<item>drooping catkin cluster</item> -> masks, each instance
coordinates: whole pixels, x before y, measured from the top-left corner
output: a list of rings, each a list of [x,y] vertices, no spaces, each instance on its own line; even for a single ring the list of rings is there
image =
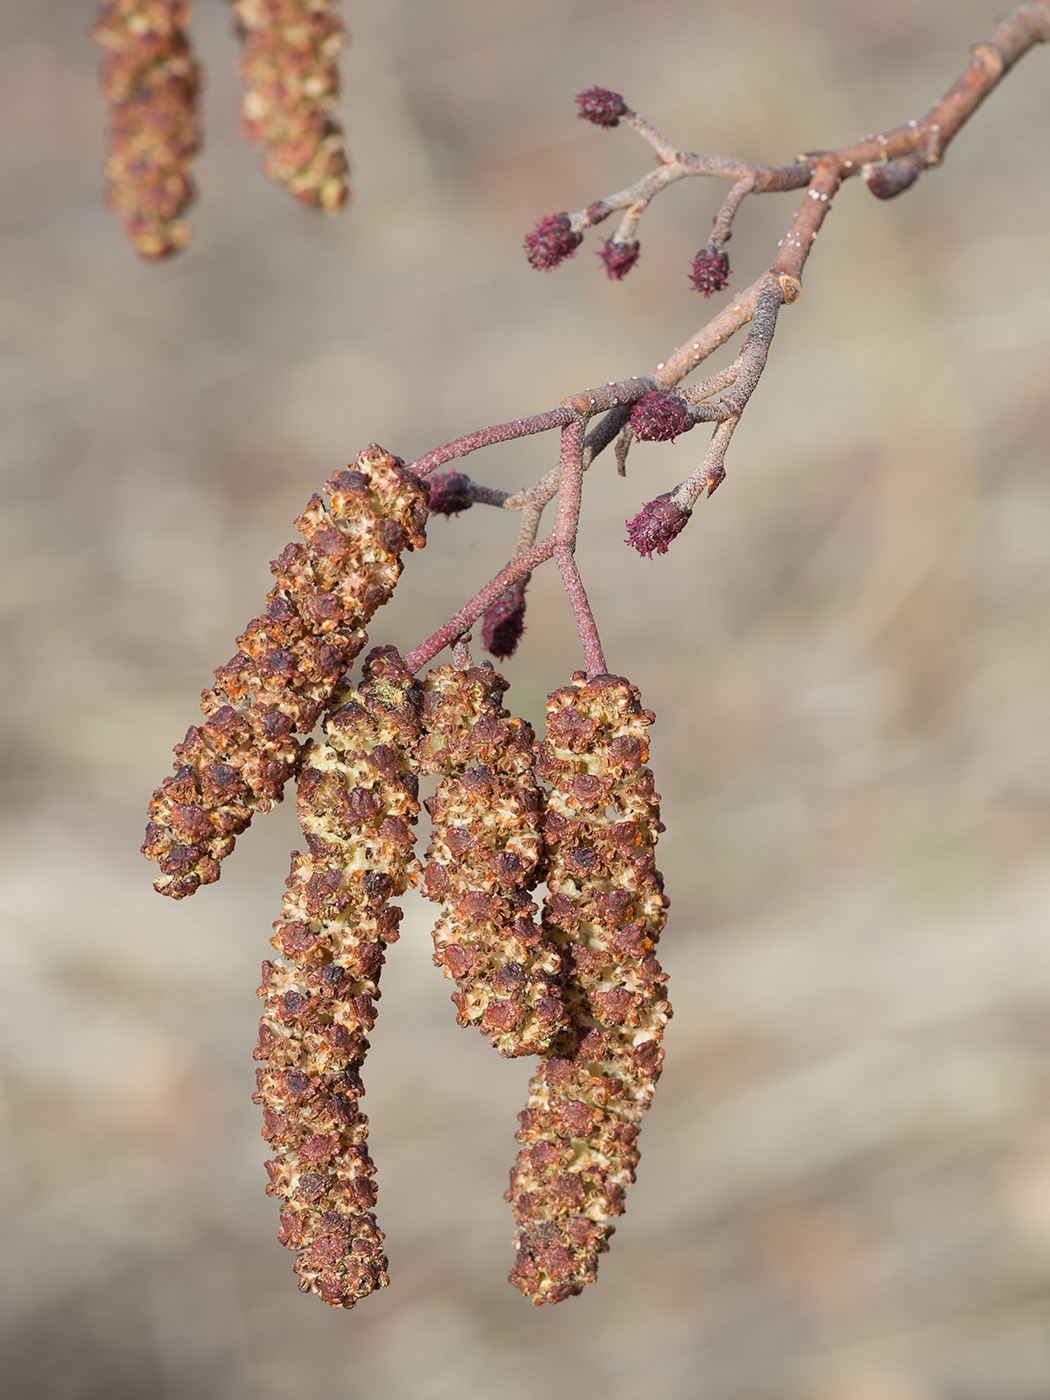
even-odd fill
[[[658,800],[646,762],[652,713],[641,709],[637,689],[624,679],[606,675],[589,680],[579,671],[570,685],[555,691],[548,701],[548,729],[536,764],[538,776],[550,787],[544,824],[548,864],[544,927],[566,961],[566,1000],[570,1022],[533,1078],[517,1136],[521,1145],[508,1192],[518,1226],[512,1282],[536,1303],[562,1301],[593,1281],[638,1160],[637,1140],[641,1115],[651,1101],[663,1056],[661,1041],[670,1010],[654,948],[669,907],[653,857],[660,824]]]
[[[135,251],[145,259],[163,258],[186,246],[190,229],[181,217],[194,196],[189,164],[199,145],[197,105],[201,76],[187,37],[189,0],[103,0],[93,36],[105,52],[101,81],[103,93],[110,105],[109,150],[106,166],[109,206],[120,216]]]
[[[402,569],[401,553],[425,545],[426,488],[395,458],[374,444],[359,455],[353,468],[336,473],[326,484],[327,503],[316,494],[296,522],[305,543],[291,543],[270,567],[278,580],[268,595],[267,613],[253,620],[237,642],[238,654],[216,672],[216,685],[201,694],[206,723],[190,728],[183,742],[175,746],[176,770],[153,795],[143,852],[161,866],[157,890],[178,899],[219,878],[220,864],[257,811],[269,811],[280,798],[300,752],[295,733],[309,733],[328,706],[346,668],[367,641],[364,626],[391,594]]]
[[[280,1242],[297,1252],[298,1285],[333,1306],[348,1307],[389,1282],[382,1233],[371,1210],[375,1202],[374,1166],[367,1150],[368,1119],[357,1106],[363,1091],[359,1071],[368,1048],[385,945],[397,939],[402,910],[389,902],[418,880],[411,828],[419,812],[412,756],[419,733],[419,689],[392,647],[375,649],[366,661],[363,684],[324,722],[325,741],[308,745],[298,787],[299,815],[309,851],[294,854],[282,918],[274,926],[278,959],[265,962],[259,995],[266,1001],[255,1057],[266,1062],[257,1072],[257,1101],[264,1109],[263,1134],[276,1154],[267,1164],[269,1193],[282,1200]]]
[[[462,670],[451,664],[434,668],[425,679],[419,771],[443,775],[437,791],[426,803],[434,824],[421,890],[443,908],[434,932],[435,961],[458,986],[453,996],[460,1025],[477,1025],[504,1056],[543,1053],[564,1021],[560,984],[561,958],[535,921],[537,907],[529,895],[543,872],[542,796],[533,772],[536,736],[524,720],[509,717],[501,702],[508,683],[489,664]]]
[[[301,202],[331,213],[341,207],[349,196],[348,167],[342,131],[332,115],[339,96],[338,56],[347,39],[333,0],[234,0],[234,13],[244,42],[240,73],[246,90],[241,107],[242,129],[247,138],[263,146],[263,170]]]

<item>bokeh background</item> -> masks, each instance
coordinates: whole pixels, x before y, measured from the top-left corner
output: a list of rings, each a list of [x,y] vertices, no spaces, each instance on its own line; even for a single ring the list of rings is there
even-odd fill
[[[707,317],[685,277],[723,189],[696,182],[674,188],[647,215],[641,264],[623,285],[607,283],[589,245],[557,274],[532,273],[519,244],[536,218],[625,185],[649,165],[633,132],[604,133],[575,120],[572,94],[597,82],[620,90],[680,145],[774,163],[921,115],[995,18],[989,2],[568,0],[347,3],[346,106],[357,198],[339,220],[314,218],[264,182],[236,132],[236,45],[224,3],[197,4],[207,132],[191,251],[166,266],[138,265],[101,202],[102,123],[85,0],[33,0],[0,15],[3,410],[4,819],[0,1307],[5,1395],[22,1400],[525,1400],[538,1394],[731,1400],[1043,1400],[1050,1392],[1050,714],[1050,241],[1050,52],[1028,56],[955,143],[944,166],[891,205],[843,190],[731,451],[729,479],[666,558],[643,562],[622,544],[624,518],[693,469],[698,439],[635,449],[626,481],[602,464],[589,477],[580,557],[614,668],[635,679],[658,716],[652,755],[668,828],[660,852],[673,907],[664,947],[675,1009],[662,1088],[644,1130],[641,1173],[597,1286],[557,1309],[533,1309],[505,1284],[512,1231],[502,1196],[527,1074],[457,1027],[428,951],[427,909],[413,903],[391,957],[366,1080],[393,1286],[347,1315],[298,1294],[263,1186],[263,1148],[252,1092],[257,977],[297,829],[290,803],[253,827],[217,886],[178,906],[157,898],[138,850],[146,800],[196,711],[197,694],[260,603],[295,513],[331,471],[373,440],[408,458],[471,427],[537,410],[586,385],[645,371]],[[373,637],[409,646],[428,633],[507,557],[516,520],[483,509],[438,522]],[[544,696],[579,663],[570,616],[551,577],[535,579],[525,645],[507,669],[516,710],[540,721]],[[790,218],[794,195],[746,205],[731,250],[736,287],[758,275]],[[511,489],[552,462],[549,438],[475,457],[470,471]]]

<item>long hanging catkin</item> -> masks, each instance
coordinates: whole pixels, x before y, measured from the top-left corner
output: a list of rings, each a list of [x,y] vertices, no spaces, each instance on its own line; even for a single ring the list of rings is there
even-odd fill
[[[349,195],[348,168],[342,131],[332,115],[339,97],[338,55],[347,40],[332,0],[234,0],[234,13],[243,42],[241,75],[245,90],[242,106],[242,129],[247,138],[262,145],[264,173],[282,185],[300,202],[333,213],[344,204]]]
[[[646,762],[652,713],[641,709],[637,688],[619,677],[578,674],[548,699],[548,728],[537,763],[537,775],[550,786],[545,824],[548,865],[544,923],[548,937],[560,947],[566,962],[566,999],[570,1022],[533,1078],[517,1136],[521,1146],[507,1195],[517,1220],[516,1261],[509,1280],[536,1303],[562,1301],[593,1281],[638,1162],[637,1140],[641,1115],[651,1101],[663,1056],[661,1041],[670,1010],[654,948],[669,907],[653,859],[659,824],[658,800]]]
[[[264,964],[260,996],[266,1000],[255,1057],[266,1062],[258,1071],[256,1100],[264,1109],[263,1133],[276,1154],[267,1164],[269,1193],[282,1199],[280,1242],[299,1253],[295,1265],[301,1289],[314,1292],[332,1306],[349,1307],[389,1281],[381,1233],[371,1209],[375,1202],[374,1167],[367,1150],[367,1119],[357,1105],[364,1091],[359,1074],[376,1014],[377,986],[385,945],[397,938],[401,909],[389,903],[419,878],[410,827],[419,812],[412,754],[418,737],[419,691],[394,648],[380,648],[367,657],[364,682],[324,723],[325,740],[308,746],[298,788],[299,815],[309,850],[293,856],[283,914],[272,942],[280,957]]]
[[[102,91],[110,104],[109,149],[106,166],[109,205],[121,218],[134,249],[142,258],[162,258],[183,248],[189,240],[189,227],[181,217],[195,195],[189,165],[199,145],[197,105],[201,78],[187,35],[189,0],[103,0],[93,36],[105,52],[101,80]]]
[[[542,874],[542,796],[533,772],[535,740],[531,726],[501,708],[507,682],[487,663],[462,670],[450,664],[434,668],[425,679],[420,771],[443,775],[437,791],[425,804],[433,819],[433,836],[427,855],[422,892],[443,907],[434,931],[435,961],[458,986],[453,998],[461,1025],[477,1025],[504,1056],[543,1053],[564,1021],[560,990],[561,958],[537,925],[530,893]]]
[[[153,795],[143,852],[161,866],[155,889],[178,899],[219,878],[220,864],[255,813],[269,811],[280,798],[300,751],[294,733],[309,733],[327,707],[346,668],[367,641],[364,626],[391,594],[402,569],[401,553],[425,545],[426,488],[395,458],[374,444],[359,455],[353,468],[336,473],[325,486],[329,504],[316,495],[296,522],[306,542],[290,544],[270,566],[278,581],[269,594],[267,612],[250,623],[232,660],[216,671],[216,685],[201,694],[206,723],[190,728],[183,742],[175,746],[176,770]]]

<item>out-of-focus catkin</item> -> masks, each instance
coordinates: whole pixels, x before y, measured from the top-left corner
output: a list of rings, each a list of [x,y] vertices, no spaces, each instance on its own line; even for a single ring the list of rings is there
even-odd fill
[[[234,0],[233,9],[243,41],[241,75],[245,90],[241,111],[244,136],[262,145],[265,174],[286,187],[297,200],[330,213],[339,209],[349,196],[348,167],[342,130],[333,115],[339,94],[338,54],[346,43],[345,31],[335,10],[335,0]]]
[[[549,788],[545,821],[548,868],[543,926],[566,960],[566,999],[570,1022],[533,1078],[517,1136],[521,1145],[508,1192],[518,1226],[516,1261],[509,1280],[536,1303],[562,1301],[593,1281],[638,1162],[637,1140],[641,1116],[652,1099],[663,1056],[662,1037],[670,1012],[654,947],[669,907],[653,857],[660,824],[658,800],[646,762],[652,713],[641,709],[637,688],[621,678],[605,675],[588,680],[582,671],[547,700],[548,728],[535,769]]]
[[[426,677],[424,689],[424,730],[420,748],[420,771],[443,775],[436,794],[425,803],[434,821],[422,891],[443,908],[434,932],[435,961],[458,986],[453,998],[461,1025],[474,1025],[490,1036],[491,1044],[506,1056],[543,1053],[565,1019],[560,992],[561,958],[537,924],[530,894],[542,873],[542,796],[533,772],[536,739],[530,725],[501,708],[507,682],[488,664],[461,670],[452,665],[437,666]]]
[[[401,552],[425,545],[426,488],[393,457],[375,444],[360,454],[352,468],[337,473],[326,484],[327,503],[315,495],[296,523],[306,543],[291,543],[270,567],[278,580],[269,594],[267,612],[249,624],[231,661],[216,671],[216,685],[201,694],[206,723],[190,728],[183,742],[175,746],[176,770],[153,795],[143,852],[160,865],[157,891],[179,899],[218,879],[221,863],[257,811],[269,811],[280,798],[300,751],[294,733],[308,733],[329,706],[344,671],[366,642],[364,626],[391,594],[402,569]]]
[[[255,1056],[266,1063],[257,1072],[256,1102],[264,1107],[263,1133],[276,1155],[267,1163],[268,1193],[282,1200],[280,1241],[297,1253],[298,1284],[333,1306],[348,1307],[389,1282],[382,1234],[372,1211],[375,1201],[374,1166],[367,1150],[368,1121],[357,1104],[364,1091],[359,1075],[376,1015],[377,985],[386,944],[397,939],[401,910],[390,902],[418,879],[411,827],[419,811],[412,756],[419,732],[419,690],[393,648],[381,648],[368,656],[363,684],[325,721],[323,742],[309,744],[298,786],[298,807],[309,852],[293,856],[283,914],[271,941],[280,956],[263,964],[262,996],[265,1004]]]
[[[101,86],[110,104],[109,151],[106,166],[109,206],[120,216],[135,251],[146,259],[162,258],[183,248],[189,240],[189,227],[181,217],[194,196],[189,164],[199,145],[197,106],[201,76],[187,37],[189,0],[103,0],[93,35],[104,51]]]

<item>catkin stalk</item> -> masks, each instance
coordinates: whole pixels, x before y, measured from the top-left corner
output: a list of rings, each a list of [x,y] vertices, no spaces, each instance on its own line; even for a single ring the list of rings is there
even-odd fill
[[[271,941],[280,956],[264,964],[260,996],[266,1002],[255,1057],[266,1062],[257,1072],[257,1101],[264,1109],[263,1133],[274,1151],[267,1190],[282,1202],[280,1241],[295,1253],[299,1287],[345,1309],[389,1282],[382,1235],[372,1211],[376,1195],[373,1164],[367,1149],[368,1120],[357,1104],[364,1091],[359,1074],[375,1019],[385,944],[397,940],[401,909],[389,902],[418,880],[411,827],[419,811],[412,756],[418,735],[419,691],[393,648],[381,648],[368,656],[363,684],[325,721],[323,742],[309,744],[298,786],[299,815],[309,851],[294,855],[282,917]]]
[[[560,995],[561,958],[537,925],[530,893],[542,874],[542,796],[533,771],[535,735],[526,721],[509,717],[501,702],[507,682],[488,664],[461,670],[451,664],[433,668],[424,686],[424,730],[420,750],[420,771],[442,775],[438,790],[426,803],[434,824],[421,891],[443,909],[434,931],[435,962],[458,986],[452,998],[460,1025],[476,1025],[505,1057],[543,1053],[565,1018]]]
[[[516,1261],[509,1280],[536,1303],[563,1301],[593,1281],[634,1175],[640,1119],[652,1099],[663,1056],[662,1037],[671,1012],[664,993],[665,977],[653,951],[669,907],[653,857],[660,824],[658,800],[646,762],[652,713],[641,709],[637,688],[621,678],[576,673],[571,684],[554,692],[547,703],[548,729],[537,762],[537,775],[550,786],[545,821],[548,867],[543,927],[565,958],[568,1022],[534,1076],[517,1136],[521,1146],[507,1195],[517,1220]]]
[[[402,569],[401,553],[425,545],[426,489],[393,457],[375,444],[360,454],[352,468],[335,474],[326,485],[327,503],[316,495],[296,522],[305,542],[290,544],[270,566],[278,581],[268,595],[267,613],[249,624],[231,661],[216,671],[216,685],[201,694],[206,723],[191,727],[182,743],[175,746],[176,770],[153,794],[143,852],[161,866],[155,889],[178,899],[219,878],[221,863],[256,812],[267,812],[279,801],[300,752],[295,733],[308,733],[329,706],[344,671],[366,643],[365,625],[391,594]]]

